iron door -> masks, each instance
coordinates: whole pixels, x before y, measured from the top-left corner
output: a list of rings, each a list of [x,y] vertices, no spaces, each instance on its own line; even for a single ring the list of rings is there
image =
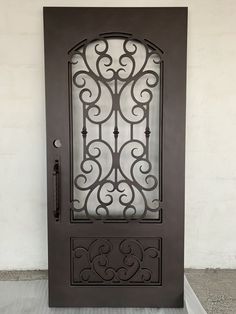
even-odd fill
[[[53,307],[63,306],[72,307],[183,307],[184,246],[184,181],[185,125],[186,60],[187,8],[67,8],[45,7],[44,14],[46,100],[48,211],[49,305]]]

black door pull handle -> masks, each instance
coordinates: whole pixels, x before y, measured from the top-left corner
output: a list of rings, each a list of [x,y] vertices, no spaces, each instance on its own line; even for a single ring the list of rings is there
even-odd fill
[[[53,168],[53,208],[53,214],[57,222],[58,220],[59,222],[60,214],[60,167],[59,160],[55,160],[55,162]]]

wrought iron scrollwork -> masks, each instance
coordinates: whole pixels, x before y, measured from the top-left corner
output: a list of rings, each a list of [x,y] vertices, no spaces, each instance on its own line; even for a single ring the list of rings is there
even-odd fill
[[[118,285],[122,284],[126,285],[133,284],[154,284],[161,285],[161,238],[129,238],[125,239],[119,238],[113,238],[109,239],[101,238],[97,239],[85,238],[72,238],[72,253],[73,272],[72,276],[74,284],[84,285],[91,284],[105,284]]]
[[[158,175],[153,174],[153,162],[150,157],[149,141],[151,136],[155,136],[150,127],[150,106],[158,106],[158,97],[160,97],[161,73],[161,52],[158,48],[147,41],[138,39],[131,35],[123,34],[109,37],[104,34],[97,38],[85,41],[70,52],[71,82],[73,94],[73,106],[79,106],[81,114],[82,158],[78,172],[73,174],[74,197],[72,204],[73,213],[77,213],[77,217],[82,217],[90,219],[143,219],[150,213],[158,212],[159,208],[159,188]],[[119,38],[120,52],[111,53],[111,46],[116,52],[114,39]],[[142,135],[136,136],[137,126],[142,130]],[[112,124],[113,140],[108,133]],[[158,94],[153,104],[154,92],[159,90]],[[95,126],[97,130],[97,136],[91,133]],[[124,126],[129,132],[129,136],[123,133]],[[121,208],[115,212],[114,208]]]

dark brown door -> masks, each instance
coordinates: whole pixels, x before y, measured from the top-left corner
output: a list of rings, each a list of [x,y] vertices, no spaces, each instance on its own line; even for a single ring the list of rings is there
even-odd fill
[[[187,8],[51,8],[44,8],[46,95],[47,132],[48,216],[49,296],[49,306],[158,307],[183,307],[184,247],[184,179],[185,121],[186,50]]]

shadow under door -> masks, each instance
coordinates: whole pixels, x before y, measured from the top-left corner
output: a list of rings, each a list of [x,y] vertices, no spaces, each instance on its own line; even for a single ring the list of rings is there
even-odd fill
[[[184,169],[185,123],[186,48],[187,8],[62,8],[46,7],[44,11],[47,145],[48,203],[49,306],[156,307],[183,307],[183,283],[184,265],[183,261],[184,233]]]

